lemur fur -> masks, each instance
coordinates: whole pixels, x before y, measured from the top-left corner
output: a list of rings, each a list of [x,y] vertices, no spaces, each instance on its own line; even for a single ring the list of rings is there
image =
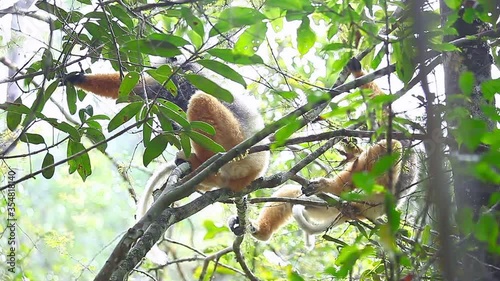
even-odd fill
[[[153,98],[157,95],[174,103],[186,111],[188,121],[201,121],[212,125],[217,133],[213,135],[204,134],[223,147],[227,151],[243,141],[264,127],[263,119],[255,107],[256,102],[249,97],[239,94],[233,94],[234,99],[232,103],[223,102],[212,96],[198,90],[180,75],[176,74],[171,77],[179,90],[176,97],[152,78],[147,77],[134,88],[133,93],[142,97]],[[269,160],[269,151],[251,154],[226,164],[216,173],[211,175],[198,186],[198,190],[208,190],[215,187],[228,188],[238,193],[257,178],[261,177],[267,169]],[[101,96],[116,99],[121,81],[118,73],[110,74],[96,74],[88,75],[80,74],[67,76],[65,81],[71,83],[80,88]],[[187,160],[193,170],[197,168],[215,153],[194,142],[191,142],[193,152]]]
[[[361,201],[333,207],[315,207],[299,205],[292,205],[291,203],[271,202],[265,204],[256,220],[251,222],[250,233],[259,240],[267,240],[293,217],[299,226],[309,235],[317,234],[344,223],[349,220],[360,219],[374,220],[381,216],[385,213],[385,195],[381,193],[376,193],[368,196]],[[388,150],[388,144],[386,140],[381,140],[362,151],[358,151],[351,155],[343,170],[331,178],[320,178],[312,181],[310,185],[303,188],[298,185],[286,185],[277,190],[271,197],[297,198],[304,195],[313,198],[318,194],[331,194],[338,197],[344,192],[355,191],[357,187],[353,183],[352,179],[353,173],[372,170],[373,166],[379,158],[386,154]],[[404,141],[392,140],[391,145],[391,152],[400,156],[391,169],[391,177],[388,171],[377,177],[376,183],[385,187],[399,199],[405,189],[413,182],[416,172],[415,155],[403,150],[408,148],[409,143]],[[353,77],[360,77],[364,75],[359,60],[352,58],[348,65]],[[384,94],[373,81],[360,87],[366,89],[372,89],[371,97]]]

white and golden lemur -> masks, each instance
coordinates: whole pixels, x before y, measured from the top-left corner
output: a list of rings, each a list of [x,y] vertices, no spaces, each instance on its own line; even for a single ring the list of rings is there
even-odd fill
[[[133,93],[144,98],[153,99],[157,97],[173,102],[186,112],[188,121],[203,121],[214,127],[215,135],[205,135],[228,150],[240,143],[264,127],[264,122],[256,107],[256,102],[249,97],[241,94],[233,93],[234,102],[230,103],[219,100],[212,96],[197,90],[191,83],[178,74],[174,74],[171,79],[178,89],[177,95],[173,95],[154,79],[147,77],[133,89]],[[254,180],[262,176],[267,169],[269,162],[269,151],[247,155],[224,165],[217,173],[209,176],[196,188],[200,190],[207,190],[217,187],[230,189],[236,192],[241,191]],[[121,81],[119,73],[86,75],[80,74],[66,76],[65,81],[70,83],[84,90],[89,91],[100,96],[117,99]],[[136,216],[138,220],[144,215],[153,201],[152,194],[154,190],[162,185],[174,167],[172,163],[164,163],[158,168],[149,180],[138,204]],[[197,168],[215,153],[204,148],[197,143],[191,142],[193,152],[187,160],[191,165],[192,170]],[[155,245],[146,256],[156,264],[167,264],[167,255]],[[195,65],[190,64],[181,66],[182,71],[195,71]],[[183,153],[179,153],[178,157],[184,158]]]
[[[344,223],[349,220],[364,219],[374,220],[385,214],[385,195],[381,193],[375,193],[366,197],[361,201],[349,203],[343,207],[320,207],[297,205],[279,202],[270,202],[265,204],[256,220],[250,222],[250,233],[259,240],[267,240],[293,217],[301,228],[309,235],[317,234]],[[310,185],[302,188],[298,185],[285,185],[275,192],[271,197],[297,198],[304,195],[309,196],[322,194],[331,194],[338,196],[345,192],[355,191],[357,187],[353,183],[352,177],[354,172],[371,171],[374,165],[380,157],[387,154],[388,147],[387,140],[381,140],[363,151],[355,151],[350,156],[343,170],[331,178],[320,178],[312,181]],[[378,176],[376,183],[386,188],[399,199],[401,193],[414,181],[416,170],[415,165],[415,155],[402,150],[409,147],[409,142],[392,140],[391,147],[392,152],[400,156],[391,169],[391,176],[388,171]],[[349,61],[348,67],[355,78],[360,77],[364,75],[359,61],[354,58]],[[384,94],[374,82],[369,82],[360,88],[372,90],[371,97]],[[230,226],[239,224],[238,221],[230,221]]]
[[[198,90],[180,75],[174,74],[171,78],[178,89],[178,94],[174,96],[157,81],[149,77],[138,83],[133,90],[133,94],[151,99],[156,97],[168,100],[176,104],[186,112],[188,121],[203,121],[214,127],[215,131],[214,136],[199,131],[220,145],[227,151],[240,143],[264,127],[263,120],[250,97],[233,93],[234,101],[230,104]],[[217,187],[230,189],[236,192],[241,191],[254,180],[262,176],[267,169],[269,158],[269,152],[260,152],[245,156],[226,164],[216,173],[209,176],[196,188],[200,190],[207,190]],[[110,74],[93,74],[89,75],[79,74],[70,75],[64,79],[75,86],[98,95],[114,99],[118,99],[118,92],[121,81],[119,73]],[[197,168],[204,162],[214,155],[215,153],[192,141],[193,152],[187,160],[193,170]]]

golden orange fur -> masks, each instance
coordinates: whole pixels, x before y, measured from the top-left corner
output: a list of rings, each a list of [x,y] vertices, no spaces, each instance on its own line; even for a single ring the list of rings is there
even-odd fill
[[[266,203],[257,219],[251,225],[251,232],[254,237],[260,240],[267,240],[293,216],[301,228],[309,235],[316,234],[352,219],[362,219],[367,218],[373,220],[384,214],[384,203],[385,197],[384,193],[375,193],[368,196],[361,202],[353,202],[347,205],[332,207],[319,207],[296,205],[288,203]],[[304,193],[308,196],[321,193],[339,196],[344,192],[356,191],[357,187],[353,183],[352,177],[355,172],[370,171],[379,158],[387,153],[388,149],[386,140],[382,140],[362,151],[355,149],[347,153],[347,163],[343,170],[330,178],[319,178],[306,187],[295,185],[286,185],[275,192],[272,197],[296,198],[304,195]],[[391,167],[391,173],[385,172],[376,179],[376,183],[386,188],[389,192],[396,194],[396,187],[401,171],[402,163],[401,158]],[[366,75],[361,69],[361,63],[355,57],[347,63],[352,75],[356,78]],[[384,94],[375,82],[370,82],[359,87],[371,90],[370,98]],[[392,153],[402,154],[402,144],[397,140],[392,140],[391,147]],[[383,115],[381,122],[386,122]]]
[[[355,209],[353,214],[347,214],[335,207],[304,207],[307,214],[305,214],[307,222],[303,222],[298,221],[299,225],[309,234],[314,234],[319,232],[306,225],[310,223],[318,224],[323,231],[330,227],[337,225],[351,219],[376,219],[384,213],[383,204],[384,194],[373,194],[361,202],[354,202],[350,204]],[[313,192],[310,194],[325,193],[340,196],[342,193],[354,190],[357,187],[353,184],[352,177],[354,173],[364,171],[370,171],[379,158],[387,153],[387,142],[382,140],[367,149],[348,163],[344,169],[332,178],[320,178],[312,182],[309,188]],[[292,214],[297,218],[292,210],[294,206],[289,203],[271,202],[266,203],[264,207],[256,221],[252,223],[253,231],[252,235],[259,240],[268,240],[272,235],[276,231],[283,225],[287,223]],[[392,178],[387,172],[377,178],[376,183],[388,188],[391,193],[398,179],[401,168],[401,161],[398,160],[392,168]],[[303,194],[301,186],[295,185],[286,185],[275,192],[271,197],[299,198]],[[401,153],[402,149],[401,143],[396,140],[392,140],[392,149],[393,153]],[[391,179],[393,185],[388,185]]]
[[[78,87],[84,90],[89,91],[95,94],[105,97],[113,99],[117,99],[119,93],[118,91],[121,83],[120,74],[118,73],[114,73],[110,74],[97,74],[85,75],[85,80],[78,82],[73,83]]]
[[[251,108],[253,102],[245,101],[246,97],[234,95],[235,101],[231,106],[225,105],[213,96],[198,91],[190,97],[187,109],[187,121],[201,121],[212,125],[216,131],[215,135],[206,135],[226,149],[229,150],[259,130],[264,127],[262,119],[255,108]],[[250,184],[255,179],[263,175],[267,168],[269,160],[269,152],[259,152],[231,162],[226,164],[216,173],[208,177],[197,189],[206,190],[216,187],[228,188],[236,192],[240,191]],[[71,83],[78,87],[104,97],[117,99],[121,78],[117,72],[112,74],[102,74],[73,76]],[[188,160],[193,170],[197,168],[215,153],[196,143],[191,142],[194,151]],[[164,89],[155,80],[147,78],[143,87],[142,83],[134,88],[135,95],[146,96],[151,93],[144,93],[144,90]],[[237,119],[238,114],[244,118]],[[176,102],[174,97],[171,102]],[[167,100],[170,97],[166,95]]]

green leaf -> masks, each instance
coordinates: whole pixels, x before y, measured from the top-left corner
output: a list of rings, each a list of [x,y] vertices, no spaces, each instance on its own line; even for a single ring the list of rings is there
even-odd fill
[[[61,121],[54,118],[48,118],[44,121],[46,121],[50,124],[55,128],[63,132],[68,133],[73,141],[79,142],[81,137],[77,129],[75,128],[71,125],[64,121]]]
[[[463,1],[461,0],[444,0],[445,3],[450,9],[455,10],[459,9]]]
[[[389,171],[393,166],[399,159],[399,153],[398,153],[394,151],[393,150],[391,155],[384,155],[378,159],[376,163],[374,164],[372,169],[371,169],[370,173],[376,176],[380,176]]]
[[[131,119],[139,112],[143,105],[143,102],[134,102],[126,106],[112,118],[108,125],[108,131],[111,132],[117,128]]]
[[[373,69],[377,69],[381,62],[384,57],[385,53],[385,49],[383,48],[382,47],[376,55],[375,55],[370,64],[370,67]]]
[[[327,241],[332,242],[338,244],[342,246],[346,246],[349,245],[345,242],[341,240],[330,236],[325,234],[325,235],[320,236]]]
[[[422,245],[430,245],[431,243],[431,229],[432,231],[431,225],[428,224],[424,226],[421,237],[421,241]]]
[[[154,33],[148,36],[148,37],[151,41],[155,41],[166,42],[171,44],[176,47],[181,47],[187,45],[189,45],[189,42],[183,38],[178,36],[165,34],[163,33]]]
[[[173,96],[177,96],[178,92],[178,90],[176,86],[173,82],[171,78],[173,72],[170,66],[168,65],[163,65],[154,70],[147,70],[146,72],[158,82],[159,84],[164,85],[164,88],[168,90]]]
[[[305,55],[314,45],[316,41],[316,36],[314,32],[310,27],[310,23],[309,19],[306,15],[302,20],[301,24],[297,30],[297,44],[298,50],[301,55]]]
[[[134,55],[133,53],[141,54],[145,54],[164,57],[168,58],[177,56],[182,54],[179,48],[175,45],[170,42],[160,40],[142,39],[136,39],[138,40],[133,40],[123,44],[120,50],[126,53],[132,53],[129,55]]]
[[[214,141],[208,137],[198,132],[194,131],[189,131],[185,133],[189,136],[189,138],[192,140],[196,143],[204,148],[216,153],[220,152],[224,152],[225,150],[222,146]]]
[[[192,129],[195,130],[195,129],[200,130],[210,135],[215,135],[216,132],[214,127],[211,125],[205,122],[199,121],[192,121],[191,124]]]
[[[234,47],[234,53],[241,54],[249,56],[254,55],[262,43],[265,41],[266,37],[267,28],[267,24],[263,22],[259,22],[251,26],[244,31],[240,36]]]
[[[385,195],[385,200],[386,212],[388,221],[388,225],[390,226],[391,233],[393,234],[397,233],[398,230],[400,226],[401,216],[400,218],[401,214],[400,212],[396,210],[396,202],[394,197],[391,192],[387,192]]]
[[[260,22],[266,18],[263,14],[256,10],[251,8],[243,7],[231,7],[223,11],[222,11],[219,17],[219,20],[215,26],[210,30],[209,35],[211,37],[228,31],[233,28],[241,27],[251,25]]]
[[[47,153],[44,158],[42,164],[42,169],[54,164],[54,158],[52,154],[48,153]],[[54,174],[55,170],[55,167],[52,167],[42,171],[42,176],[47,179],[51,179]]]
[[[468,95],[472,94],[475,84],[475,77],[473,73],[469,71],[462,72],[459,78],[459,86],[463,94]]]
[[[465,235],[469,235],[474,229],[475,228],[474,223],[474,215],[472,209],[468,207],[464,207],[462,208],[458,208],[457,211],[457,218],[456,220],[461,234]]]
[[[76,102],[77,96],[75,87],[71,84],[67,85],[66,86],[66,93],[67,103],[70,114],[75,114],[76,112],[77,107],[76,106]]]
[[[280,96],[284,98],[284,99],[288,99],[290,100],[294,99],[298,97],[298,94],[296,92],[292,91],[276,91],[275,93]]]
[[[134,88],[138,83],[140,79],[139,73],[135,72],[129,72],[124,76],[119,88],[119,98],[129,96],[132,91]]]
[[[41,97],[41,99],[39,103],[33,103],[32,108],[34,112],[38,113],[42,111],[46,103],[49,99],[59,84],[59,80],[57,80],[53,82],[45,89],[46,90],[42,89],[36,94],[38,95],[42,95],[42,97],[38,96],[37,99],[38,101]]]
[[[204,229],[205,227],[206,232],[205,237],[204,235],[203,240],[210,240],[216,237],[218,234],[226,232],[230,232],[229,231],[228,227],[224,226],[218,226],[211,220],[205,220],[203,223]]]
[[[499,226],[494,215],[491,213],[485,213],[481,215],[481,216],[474,230],[474,234],[477,239],[484,242],[488,242],[491,245],[496,245],[498,234],[499,236]]]
[[[237,72],[230,67],[220,62],[212,60],[198,60],[197,63],[211,70],[224,77],[240,84],[246,88],[248,86],[247,85],[243,77]]]
[[[440,52],[448,52],[459,51],[459,48],[451,43],[445,42],[438,43],[438,44],[430,42],[429,44],[431,49]]]
[[[158,107],[159,111],[158,115],[162,115],[177,123],[182,127],[184,128],[188,128],[191,126],[190,125],[186,118],[177,111],[170,108],[166,106],[162,106]]]
[[[275,144],[273,144],[273,148],[275,146],[280,146],[286,142],[287,139],[299,129],[301,124],[299,120],[295,119],[294,120],[290,120],[287,125],[284,126],[277,131],[275,135]]]
[[[322,48],[323,53],[324,52],[331,51],[337,51],[342,49],[345,48],[350,47],[344,43],[340,43],[336,42],[334,43],[332,43],[328,44]]]
[[[265,3],[266,6],[280,8],[284,10],[297,11],[299,11],[303,13],[310,13],[314,11],[314,9],[311,3],[311,1],[307,0],[267,0]]]
[[[181,147],[183,152],[186,157],[190,157],[191,153],[191,145],[190,138],[185,132],[180,135],[180,141]]]
[[[232,50],[228,49],[212,49],[207,51],[210,55],[214,56],[223,60],[230,63],[245,65],[248,65],[263,64],[263,61],[261,57],[257,55],[248,56],[246,55],[234,53]]]
[[[370,15],[373,16],[373,0],[363,0],[363,3],[364,1],[366,7],[368,10]]]
[[[481,83],[481,90],[483,94],[483,97],[487,99],[488,101],[492,101],[494,99],[495,95],[496,94],[500,93],[500,79],[491,79],[493,80],[488,80]]]
[[[150,141],[146,147],[143,157],[143,165],[147,167],[151,161],[161,155],[166,148],[168,144],[167,138],[166,137],[162,135],[158,135]]]
[[[45,143],[44,139],[41,135],[37,134],[27,133],[25,133],[19,137],[22,142],[34,144],[43,144]]]
[[[306,280],[302,277],[301,277],[299,273],[294,270],[289,270],[287,276],[289,281],[304,281]]]
[[[457,140],[465,144],[470,150],[474,151],[481,143],[482,136],[486,134],[488,130],[486,122],[483,120],[475,119],[461,118],[460,122],[458,123],[458,127],[456,131],[457,135]]]
[[[92,171],[91,169],[91,165],[89,156],[87,152],[72,159],[68,160],[69,170],[70,175],[76,171],[77,171],[84,182],[87,177],[91,175]],[[67,157],[70,157],[80,152],[85,150],[85,147],[80,142],[76,142],[69,138],[67,149]]]
[[[22,119],[22,115],[19,113],[12,111],[8,111],[7,113],[6,120],[8,129],[13,132],[13,130],[14,132],[21,122]]]
[[[118,5],[107,5],[106,7],[110,10],[110,14],[121,22],[129,29],[134,29],[135,25],[133,20],[122,6]]]
[[[185,7],[182,7],[181,10],[182,17],[186,22],[190,28],[194,31],[202,38],[204,38],[204,28],[203,24],[200,19],[195,16],[191,11],[192,10]]]
[[[146,148],[151,139],[152,131],[153,120],[151,119],[150,118],[143,126],[143,143]]]
[[[202,91],[228,103],[232,103],[234,99],[231,93],[227,90],[221,87],[216,83],[203,76],[195,74],[185,74],[185,78],[189,80],[194,86]]]
[[[90,139],[93,144],[96,144],[105,140],[106,139],[103,133],[99,130],[95,128],[89,127],[83,129],[83,134],[89,139]],[[105,142],[98,146],[96,148],[102,152],[106,152],[105,151],[107,147],[107,142]]]

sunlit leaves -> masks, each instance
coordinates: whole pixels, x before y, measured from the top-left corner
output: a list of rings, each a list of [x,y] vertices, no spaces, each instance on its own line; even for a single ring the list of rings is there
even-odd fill
[[[298,29],[297,30],[297,46],[298,50],[301,55],[305,55],[313,46],[316,41],[316,35],[310,26],[310,22],[308,18],[309,17],[304,17]]]
[[[450,8],[454,10],[459,9],[463,1],[461,0],[444,0],[445,4]]]
[[[205,240],[209,240],[214,238],[219,234],[225,232],[229,232],[229,231],[228,227],[224,226],[218,226],[211,220],[205,220],[203,223],[203,227],[205,228],[206,232],[205,236],[202,238]]]
[[[250,56],[254,54],[257,50],[260,45],[265,41],[267,29],[267,24],[262,22],[253,25],[246,29],[240,36],[234,47],[234,52],[240,54]]]
[[[110,14],[119,21],[123,23],[128,29],[133,29],[134,27],[134,22],[127,12],[122,6],[118,5],[109,5],[105,6],[110,10]]]
[[[267,0],[265,4],[270,7],[276,7],[280,8],[284,10],[294,11],[298,11],[302,12],[311,13],[314,9],[311,3],[311,1],[307,0]]]
[[[251,8],[243,7],[231,7],[223,11],[222,11],[219,17],[219,21],[215,25],[210,31],[209,34],[211,37],[225,32],[231,30],[229,29],[240,27],[252,25],[262,21],[266,18],[263,14],[256,10]]]

